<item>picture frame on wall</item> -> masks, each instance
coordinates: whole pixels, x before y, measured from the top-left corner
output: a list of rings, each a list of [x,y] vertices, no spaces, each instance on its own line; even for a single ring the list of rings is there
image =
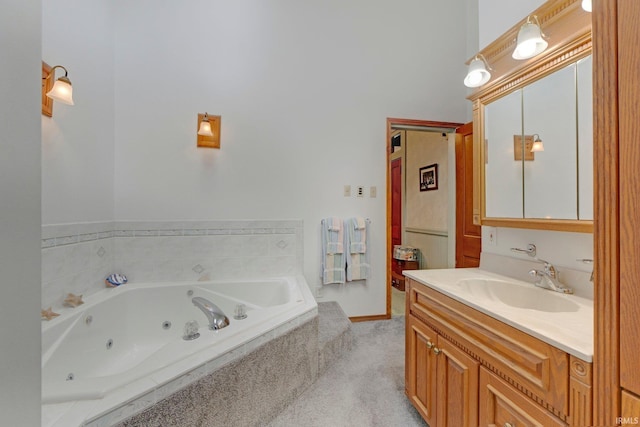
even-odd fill
[[[420,191],[438,190],[438,164],[436,163],[420,168],[419,171],[419,181]]]

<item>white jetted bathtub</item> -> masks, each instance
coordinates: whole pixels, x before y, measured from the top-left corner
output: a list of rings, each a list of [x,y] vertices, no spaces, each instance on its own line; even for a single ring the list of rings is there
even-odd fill
[[[213,369],[216,360],[234,360],[229,354],[242,354],[317,315],[317,305],[303,277],[285,277],[265,280],[127,284],[116,288],[104,290],[88,298],[85,304],[65,311],[61,316],[43,324],[42,345],[42,383],[43,425],[65,425],[80,424],[151,392],[194,371],[209,366]],[[191,302],[194,297],[202,297],[219,307],[229,319],[229,325],[219,330],[210,330],[207,316]],[[199,325],[199,338],[184,340],[184,325],[195,320]],[[245,304],[247,317],[238,321],[233,317],[238,304]]]

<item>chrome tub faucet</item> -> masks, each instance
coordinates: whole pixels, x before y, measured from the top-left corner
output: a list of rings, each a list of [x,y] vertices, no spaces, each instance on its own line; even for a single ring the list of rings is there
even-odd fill
[[[192,303],[203,312],[206,316],[209,322],[209,329],[214,330],[218,330],[223,328],[229,325],[229,320],[227,317],[219,307],[210,301],[204,298],[200,297],[192,297]]]

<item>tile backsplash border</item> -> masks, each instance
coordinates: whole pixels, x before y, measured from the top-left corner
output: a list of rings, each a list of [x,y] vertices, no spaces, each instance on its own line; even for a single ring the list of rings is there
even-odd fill
[[[234,278],[244,279],[303,274],[303,220],[211,220],[207,221],[114,221],[42,225],[42,307],[60,307],[65,295],[70,292],[87,296],[104,288],[104,279],[109,274],[117,272],[127,274],[131,282],[200,280]],[[174,250],[174,246],[181,248],[178,255]],[[164,252],[158,252],[155,247],[163,247]]]

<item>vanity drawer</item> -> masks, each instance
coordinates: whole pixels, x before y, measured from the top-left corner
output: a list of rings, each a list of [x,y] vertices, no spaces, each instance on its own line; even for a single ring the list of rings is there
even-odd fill
[[[413,280],[407,279],[410,314],[418,318],[477,360],[490,371],[530,398],[562,419],[566,419],[569,414],[568,398],[569,380],[569,355],[563,351],[455,300]]]

